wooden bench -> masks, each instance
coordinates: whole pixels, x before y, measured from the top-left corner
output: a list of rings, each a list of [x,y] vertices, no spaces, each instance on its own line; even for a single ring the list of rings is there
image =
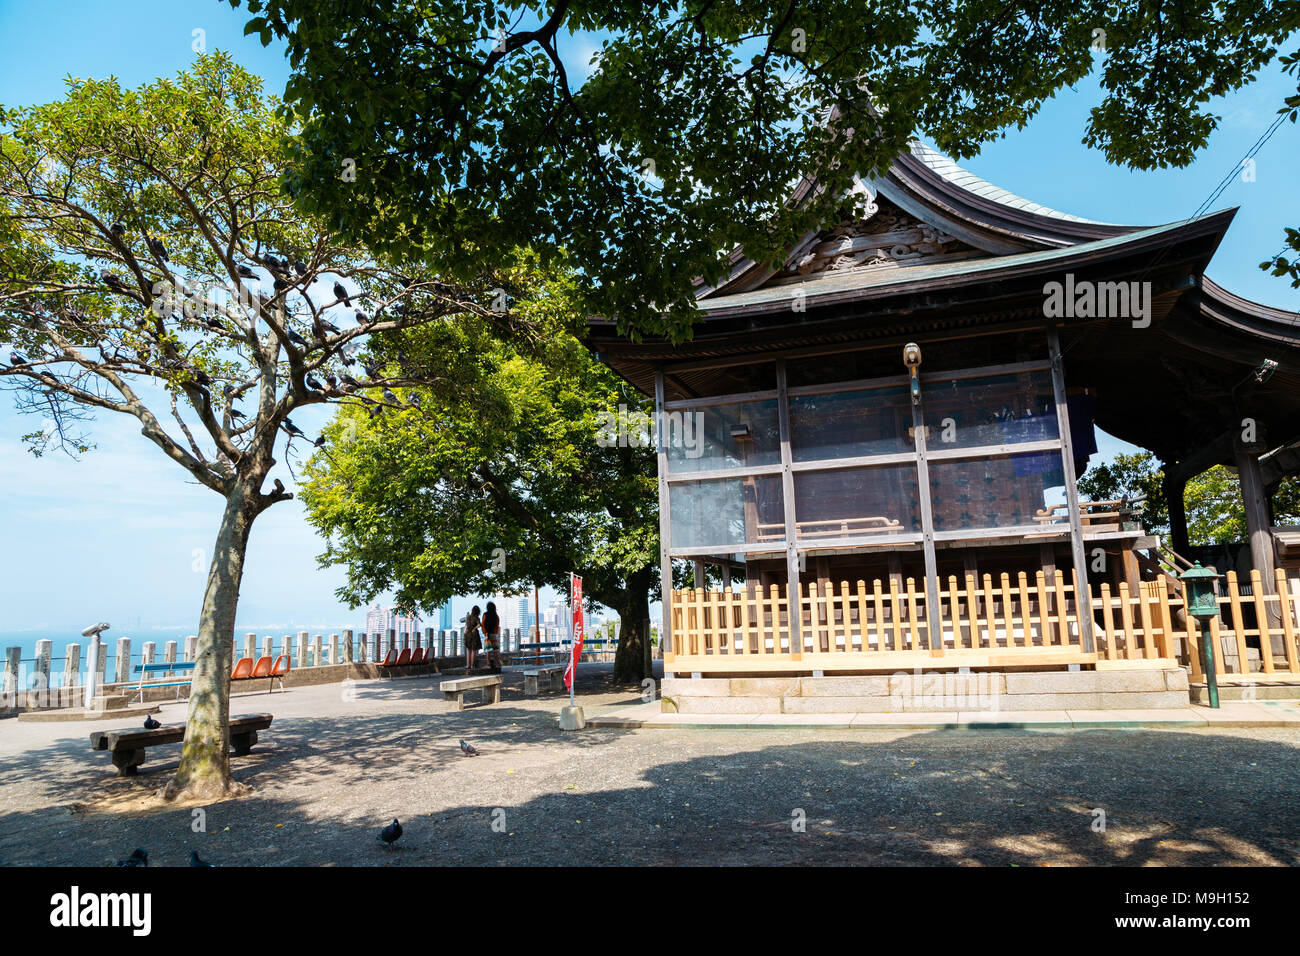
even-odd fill
[[[177,687],[175,698],[179,700],[179,687],[192,685],[192,678],[187,678],[172,680],[167,678],[171,672],[191,673],[195,667],[195,662],[166,662],[157,664],[137,665],[133,672],[141,675],[133,701],[138,697],[142,702],[145,690],[156,687]],[[164,679],[152,680],[150,675]]]
[[[549,690],[560,690],[563,686],[563,674],[566,669],[566,665],[556,664],[542,667],[528,668],[524,670],[524,695],[532,697],[539,696],[541,678],[546,677]]]
[[[154,729],[133,728],[90,732],[90,742],[93,750],[108,750],[120,776],[134,775],[143,763],[146,749],[150,747],[182,742],[185,734],[185,723],[167,725]],[[274,719],[272,714],[261,714],[230,718],[230,744],[235,755],[247,755],[258,739],[258,731],[268,729]]]
[[[457,711],[464,710],[463,693],[472,690],[480,690],[482,694],[482,704],[499,703],[501,687],[504,679],[499,675],[487,675],[489,676],[459,678],[443,681],[440,686],[445,700],[455,701]]]

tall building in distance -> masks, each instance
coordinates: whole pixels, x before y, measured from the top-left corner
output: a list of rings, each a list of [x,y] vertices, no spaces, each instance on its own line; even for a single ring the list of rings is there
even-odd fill
[[[440,630],[449,630],[454,629],[456,625],[453,617],[452,604],[452,600],[450,599],[439,609],[439,622],[438,626]]]
[[[400,633],[415,633],[420,627],[421,621],[418,616],[400,612],[396,607],[384,608],[376,603],[371,605],[367,611],[366,634],[385,633],[390,629]]]
[[[497,592],[492,598],[497,608],[501,621],[501,627],[510,629],[531,627],[534,622],[534,616],[531,609],[531,598],[527,596],[508,596]]]

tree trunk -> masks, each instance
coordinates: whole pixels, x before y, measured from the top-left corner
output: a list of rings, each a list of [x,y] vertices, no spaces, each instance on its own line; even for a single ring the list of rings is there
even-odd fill
[[[185,738],[178,770],[162,792],[166,800],[181,798],[210,799],[228,796],[246,789],[231,780],[229,765],[229,700],[235,618],[246,551],[252,524],[260,510],[255,483],[240,481],[229,496],[214,548],[197,636],[196,658],[190,695]]]
[[[621,621],[619,642],[617,648],[614,669],[614,682],[619,683],[638,683],[652,675],[650,645],[651,639],[649,613],[649,575],[639,571],[628,579],[623,601],[617,608]]]

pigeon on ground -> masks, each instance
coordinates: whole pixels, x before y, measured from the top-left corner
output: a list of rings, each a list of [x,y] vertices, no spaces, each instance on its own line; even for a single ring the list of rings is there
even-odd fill
[[[156,729],[160,727],[161,723],[152,717],[147,715],[144,724],[145,729]]]
[[[255,279],[259,278],[255,272],[250,268],[242,264],[237,267],[237,274],[244,278]]]
[[[117,865],[120,867],[148,867],[148,852],[142,848],[136,848],[126,860],[119,860]]]
[[[475,756],[480,755],[476,748],[475,748],[462,739],[459,742],[460,749],[465,756]]]
[[[391,849],[395,843],[403,834],[403,830],[398,820],[394,818],[393,822],[389,825],[382,828],[377,838],[383,842]]]
[[[333,291],[337,299],[343,301],[346,306],[350,306],[350,297],[345,288],[341,283],[336,281],[333,286]]]
[[[190,861],[190,867],[200,867],[215,868],[215,864],[210,863],[202,860],[196,851],[192,851]]]

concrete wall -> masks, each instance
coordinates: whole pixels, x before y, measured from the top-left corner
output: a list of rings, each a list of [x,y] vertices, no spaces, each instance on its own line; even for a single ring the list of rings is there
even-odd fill
[[[662,681],[661,695],[663,712],[710,714],[772,714],[1070,710],[1175,708],[1189,705],[1187,673],[1180,668],[1161,669],[1054,672],[984,672],[815,677],[693,678],[667,677]]]

